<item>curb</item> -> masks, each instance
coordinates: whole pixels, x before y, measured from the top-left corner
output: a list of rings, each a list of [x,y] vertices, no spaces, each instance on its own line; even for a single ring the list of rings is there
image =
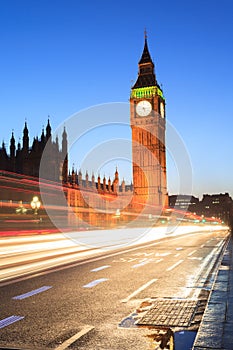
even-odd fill
[[[216,277],[203,318],[194,343],[193,350],[233,350],[233,336],[232,332],[233,324],[233,239],[231,235],[225,249]]]

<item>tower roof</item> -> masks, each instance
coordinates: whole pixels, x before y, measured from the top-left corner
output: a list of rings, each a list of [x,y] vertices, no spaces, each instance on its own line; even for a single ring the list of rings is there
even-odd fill
[[[147,40],[147,36],[145,34],[145,39],[144,48],[141,58],[139,62],[139,64],[149,63],[153,63],[149,52]]]
[[[154,70],[154,64],[151,58],[150,53],[148,48],[147,37],[146,32],[145,34],[145,38],[144,47],[142,55],[138,64],[139,66],[139,70],[138,77],[136,82],[132,88],[135,89],[139,88],[155,86],[159,86],[157,82]]]

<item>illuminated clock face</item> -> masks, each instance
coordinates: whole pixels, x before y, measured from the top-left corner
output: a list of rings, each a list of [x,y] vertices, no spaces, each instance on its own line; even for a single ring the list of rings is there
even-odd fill
[[[145,116],[149,115],[150,114],[152,110],[152,106],[150,102],[146,100],[142,100],[144,101],[140,101],[136,106],[136,111],[138,115],[142,117]]]
[[[160,114],[163,119],[165,116],[165,111],[163,102],[161,102],[160,105]]]

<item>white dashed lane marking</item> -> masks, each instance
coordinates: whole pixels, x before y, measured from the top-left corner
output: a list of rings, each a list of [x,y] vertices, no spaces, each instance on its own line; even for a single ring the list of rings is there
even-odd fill
[[[98,279],[91,282],[83,286],[83,288],[91,288],[99,284],[100,283],[101,283],[108,280],[107,278],[100,278],[102,279]]]
[[[197,250],[195,250],[191,252],[187,255],[189,256],[193,255]]]
[[[54,349],[57,350],[62,350],[66,349],[73,343],[89,332],[95,328],[95,327],[87,325],[82,329],[82,330],[70,338],[68,339],[63,343]]]
[[[122,303],[126,303],[131,299],[142,291],[144,290],[152,284],[156,282],[157,280],[158,279],[153,279],[151,280],[136,290],[126,298],[122,300]]]
[[[0,329],[5,327],[11,325],[11,324],[21,320],[25,318],[22,316],[17,316],[13,315],[11,316],[10,316],[2,320],[0,320]]]
[[[145,261],[143,261],[139,263],[132,266],[132,268],[137,268],[145,265],[149,263],[151,261],[149,260]]]
[[[159,259],[156,261],[155,262],[156,264],[164,260],[162,257],[161,259]]]
[[[172,252],[165,252],[163,253],[156,253],[155,256],[158,257],[159,256],[164,257],[172,254],[170,253]]]
[[[11,299],[17,300],[21,300],[32,296],[38,294],[47,290],[53,287],[51,286],[45,286],[41,287],[37,289],[31,291],[14,297]]]
[[[105,266],[101,266],[97,268],[91,270],[91,272],[97,272],[110,267],[110,265],[103,265]]]
[[[166,271],[171,271],[172,270],[183,262],[185,260],[179,260],[179,261],[170,267],[169,268],[168,267]]]

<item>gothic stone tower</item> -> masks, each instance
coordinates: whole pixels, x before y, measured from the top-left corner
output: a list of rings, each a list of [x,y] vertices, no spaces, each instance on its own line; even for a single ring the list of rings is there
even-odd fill
[[[166,175],[165,131],[165,100],[162,90],[157,82],[154,68],[154,64],[149,53],[147,40],[147,36],[145,33],[145,40],[144,49],[139,64],[139,68],[138,77],[136,82],[131,89],[130,104],[130,120],[132,132],[132,150],[133,172],[134,200],[134,206],[145,208],[147,213],[157,213],[168,205],[168,201]]]

